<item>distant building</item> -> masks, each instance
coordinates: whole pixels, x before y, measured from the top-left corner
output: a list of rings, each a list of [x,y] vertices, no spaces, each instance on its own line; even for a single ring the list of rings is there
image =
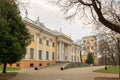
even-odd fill
[[[98,64],[97,51],[97,38],[94,36],[85,36],[87,37],[83,37],[82,40],[82,49],[83,47],[82,52],[82,56],[84,63],[87,58],[88,53],[91,53],[94,58],[94,63],[97,64]]]
[[[45,66],[49,65],[54,64],[57,62],[80,62],[79,47],[79,45],[74,43],[72,39],[71,38],[60,31],[54,31],[49,29],[42,24],[39,20],[35,21],[33,21],[28,18],[24,18],[24,22],[26,25],[27,30],[28,28],[30,35],[31,33],[31,43],[27,48],[27,50],[26,55],[24,55],[22,60],[21,61],[11,65],[9,65],[7,66],[18,67],[24,68],[35,67]]]

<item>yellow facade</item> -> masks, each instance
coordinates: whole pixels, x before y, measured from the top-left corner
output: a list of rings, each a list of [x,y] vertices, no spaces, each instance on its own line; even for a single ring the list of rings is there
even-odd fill
[[[57,31],[53,31],[47,28],[41,23],[37,20],[38,21],[33,21],[27,18],[24,18],[24,21],[26,25],[26,27],[29,31],[29,32],[31,35],[31,43],[27,48],[26,56],[25,54],[23,58],[20,62],[16,62],[18,63],[11,65],[14,67],[28,68],[31,67],[37,67],[50,65],[60,61],[61,63],[61,61],[68,62],[80,62],[79,55],[79,46],[76,44],[74,44],[72,39],[68,36],[61,32]],[[73,54],[72,49],[74,47],[78,48],[74,51],[74,52]],[[73,55],[75,59],[76,58],[77,59],[72,60],[72,59]]]
[[[98,64],[97,50],[97,44],[96,46],[97,40],[95,36],[85,36],[87,37],[83,37],[82,41],[83,43],[82,47],[83,45],[83,52],[82,50],[83,54],[82,52],[82,58],[84,62],[85,62],[85,61],[87,58],[88,53],[91,53],[94,58],[94,63],[97,64]]]

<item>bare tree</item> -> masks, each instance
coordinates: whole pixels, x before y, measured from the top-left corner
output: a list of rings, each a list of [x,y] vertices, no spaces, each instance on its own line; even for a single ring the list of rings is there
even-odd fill
[[[107,33],[105,32],[106,30],[105,31],[103,29],[102,34],[99,34],[98,38],[99,37],[99,45],[98,46],[99,46],[99,51],[101,54],[102,57],[104,57],[105,55],[110,56],[113,62],[114,62],[114,65],[116,66],[116,59],[115,58],[116,56],[118,56],[118,53],[117,53],[117,41],[116,41],[115,34],[116,34],[115,32],[111,31],[111,33]],[[104,32],[104,33],[103,33]]]
[[[101,25],[101,24],[110,29],[119,33],[120,33],[120,0],[58,0],[57,4],[60,6],[60,7],[65,13],[67,17],[65,18],[69,19],[74,17],[77,18],[81,18],[79,19],[84,18],[85,20],[86,21],[92,21],[89,23],[95,23],[93,24]]]

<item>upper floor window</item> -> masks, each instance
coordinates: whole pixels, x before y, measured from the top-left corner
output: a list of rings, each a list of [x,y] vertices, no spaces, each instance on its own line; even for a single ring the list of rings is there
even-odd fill
[[[42,38],[39,38],[39,43],[42,44]]]
[[[55,47],[55,43],[53,41],[52,46]]]
[[[92,45],[91,47],[92,51],[94,48]]]
[[[30,59],[33,59],[34,57],[34,49],[32,48],[30,48]]]
[[[31,41],[34,41],[34,35],[31,34],[30,37],[31,37]]]
[[[93,41],[93,39],[90,40]]]
[[[50,52],[46,51],[46,60],[49,60],[49,53]]]
[[[49,41],[47,39],[46,41],[46,45],[49,45]]]
[[[42,59],[42,52],[43,51],[39,50],[39,59]]]

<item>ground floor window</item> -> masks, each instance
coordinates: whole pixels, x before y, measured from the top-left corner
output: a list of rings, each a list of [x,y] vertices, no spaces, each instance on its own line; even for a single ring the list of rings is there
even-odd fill
[[[32,63],[30,63],[30,67],[34,67],[34,64]]]
[[[40,62],[39,67],[43,65],[41,64]]]
[[[54,60],[54,51],[52,54],[52,60]]]

